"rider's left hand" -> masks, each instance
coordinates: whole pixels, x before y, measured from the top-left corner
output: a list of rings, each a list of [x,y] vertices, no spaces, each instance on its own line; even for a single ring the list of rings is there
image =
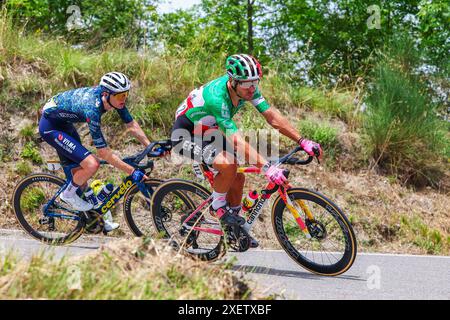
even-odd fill
[[[135,169],[132,174],[132,181],[135,183],[141,182],[141,181],[149,179],[145,174],[146,173],[138,169]]]

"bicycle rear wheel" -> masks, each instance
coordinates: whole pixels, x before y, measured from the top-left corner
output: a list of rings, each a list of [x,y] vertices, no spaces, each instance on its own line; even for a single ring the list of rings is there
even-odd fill
[[[305,222],[312,239],[308,239],[302,231],[281,197],[276,199],[272,208],[272,223],[279,242],[287,254],[296,262],[304,268],[316,274],[334,276],[344,273],[351,267],[355,259],[357,250],[356,238],[350,223],[342,211],[332,202],[321,194],[310,190],[299,188],[292,188],[286,192]],[[305,213],[304,207],[309,209],[313,216],[313,221]]]
[[[202,260],[209,261],[215,260],[223,255],[225,251],[223,247],[223,237],[219,221],[214,217],[210,215],[209,210],[210,203],[207,203],[188,223],[184,224],[185,219],[189,216],[210,198],[210,191],[198,184],[193,182],[177,179],[173,179],[165,182],[158,187],[152,198],[152,213],[155,226],[161,237],[169,240],[169,243],[177,250],[182,249],[186,252]],[[205,231],[194,230],[194,227],[198,227]]]
[[[13,193],[13,209],[17,220],[22,228],[29,234],[36,239],[45,243],[55,245],[67,244],[74,241],[80,237],[84,230],[84,225],[81,219],[74,215],[61,209],[52,208],[52,212],[58,213],[73,217],[73,219],[56,217],[44,216],[44,207],[53,197],[60,188],[66,182],[57,176],[41,173],[43,174],[34,174],[26,177],[18,183]],[[56,199],[54,204],[58,204],[58,199]]]

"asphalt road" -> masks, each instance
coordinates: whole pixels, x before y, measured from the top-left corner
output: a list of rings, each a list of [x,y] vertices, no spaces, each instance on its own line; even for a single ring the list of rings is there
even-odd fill
[[[290,259],[283,251],[275,250],[251,250],[244,253],[231,253],[227,256],[234,255],[238,259],[233,269],[239,273],[243,272],[247,278],[252,279],[265,294],[276,294],[278,298],[293,299],[390,299],[400,300],[417,299],[450,299],[450,257],[379,254],[359,254],[352,268],[344,274],[336,277],[325,277],[315,275],[303,269]],[[98,248],[100,244],[112,240],[106,237],[83,237],[69,246],[57,247],[46,246],[26,236],[20,231],[0,230],[0,257],[10,251],[22,257],[27,258],[38,253],[52,254],[56,258],[60,258],[65,255],[77,256],[89,253]]]

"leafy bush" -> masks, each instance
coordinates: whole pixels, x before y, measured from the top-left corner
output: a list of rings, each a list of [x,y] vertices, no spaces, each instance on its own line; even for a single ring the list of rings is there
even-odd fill
[[[366,144],[370,154],[378,166],[388,173],[396,174],[404,182],[419,186],[429,185],[436,186],[442,174],[441,157],[447,152],[450,141],[444,129],[444,124],[436,115],[436,106],[427,95],[425,86],[418,77],[414,76],[413,67],[419,63],[418,53],[413,50],[413,45],[406,40],[400,41],[383,56],[374,70],[373,86],[369,93],[367,100],[368,107],[364,122],[364,129],[366,136]]]

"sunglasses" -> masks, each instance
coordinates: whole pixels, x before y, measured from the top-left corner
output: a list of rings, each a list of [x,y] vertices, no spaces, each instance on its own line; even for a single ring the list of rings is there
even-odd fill
[[[112,95],[115,97],[120,100],[122,100],[128,97],[129,93],[130,92],[126,91],[124,92],[119,93]]]
[[[244,81],[238,82],[239,86],[243,88],[247,89],[253,86],[254,87],[256,88],[258,86],[259,82],[259,80],[255,80],[251,81]]]

